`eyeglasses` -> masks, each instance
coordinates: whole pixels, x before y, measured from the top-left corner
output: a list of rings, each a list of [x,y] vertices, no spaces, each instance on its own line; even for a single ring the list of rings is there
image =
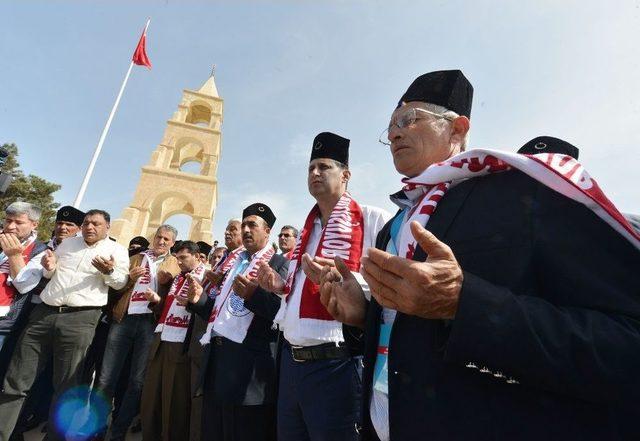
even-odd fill
[[[438,118],[442,118],[448,121],[452,121],[455,119],[450,116],[436,113],[422,108],[410,108],[405,111],[398,114],[395,119],[391,119],[389,126],[381,132],[378,140],[381,144],[389,146],[391,144],[388,139],[388,134],[395,126],[401,129],[411,126],[419,119],[425,119],[418,117],[418,111]]]
[[[283,238],[281,237],[287,238],[292,237],[292,235],[288,233],[280,233],[279,235],[278,233],[278,238]]]

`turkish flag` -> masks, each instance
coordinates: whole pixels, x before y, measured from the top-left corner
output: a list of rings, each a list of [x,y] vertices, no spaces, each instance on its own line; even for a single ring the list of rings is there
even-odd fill
[[[141,36],[133,55],[132,60],[136,65],[146,66],[151,70],[151,63],[146,53],[145,45],[146,43],[146,27]]]

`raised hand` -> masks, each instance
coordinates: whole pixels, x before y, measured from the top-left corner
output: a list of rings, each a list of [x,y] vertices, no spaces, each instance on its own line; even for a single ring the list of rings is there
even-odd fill
[[[341,258],[335,257],[335,267],[326,266],[322,269],[320,279],[320,300],[327,310],[336,320],[349,325],[364,328],[365,323],[366,305],[367,300],[359,283]]]
[[[280,294],[284,292],[285,282],[279,274],[269,266],[267,262],[261,261],[257,263],[258,270],[257,274],[256,281],[259,286],[266,291]]]
[[[411,224],[412,234],[428,256],[425,262],[418,262],[395,256],[380,250],[369,248],[367,257],[362,259],[362,274],[369,285],[372,294],[380,305],[408,314],[430,319],[453,319],[457,311],[459,296],[463,280],[463,273],[451,249],[414,220]]]
[[[169,272],[165,270],[158,270],[156,276],[158,283],[162,285],[165,285],[172,282],[173,278],[172,274]]]
[[[47,249],[41,261],[42,266],[48,271],[52,271],[56,268],[57,258],[55,254],[52,250],[48,249]]]
[[[161,300],[160,296],[155,292],[149,288],[148,288],[144,294],[145,298],[151,303],[159,303]]]
[[[135,281],[145,273],[145,268],[141,267],[135,267],[130,270],[129,274],[130,280]]]
[[[22,254],[24,247],[19,240],[15,234],[11,233],[0,233],[0,247],[6,256],[9,257]]]
[[[197,303],[200,299],[202,295],[203,291],[203,287],[191,274],[187,274],[186,278],[187,277],[189,285],[187,291],[187,297],[186,299],[179,297],[176,298],[179,299],[179,303],[184,306],[186,303],[190,303],[194,304]],[[185,299],[184,304],[180,300]]]
[[[332,267],[336,265],[333,259],[322,258],[320,257],[315,257],[311,258],[310,254],[305,253],[302,258],[302,268],[307,277],[315,284],[319,284],[320,280],[320,275],[322,271],[323,267],[329,266]]]
[[[113,270],[115,264],[115,260],[113,256],[108,259],[101,256],[97,256],[92,259],[92,265],[102,273],[106,275],[111,274]]]
[[[234,280],[232,287],[234,292],[240,297],[246,300],[250,299],[258,287],[257,281],[250,279],[243,275],[237,275]]]
[[[206,279],[210,281],[214,286],[216,286],[221,282],[223,277],[223,273],[218,271],[207,270],[204,275]]]

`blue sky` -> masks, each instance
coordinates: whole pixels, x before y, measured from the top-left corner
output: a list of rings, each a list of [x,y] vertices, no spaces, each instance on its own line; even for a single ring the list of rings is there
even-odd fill
[[[322,131],[333,131],[351,139],[352,193],[362,202],[394,210],[386,195],[400,186],[389,151],[376,141],[400,95],[418,74],[444,68],[462,68],[475,87],[470,146],[514,151],[532,137],[544,134],[564,138],[580,148],[580,160],[622,212],[640,212],[638,181],[640,133],[640,6],[639,2],[563,1],[511,2],[467,1],[230,1],[42,2],[0,0],[0,61],[0,142],[14,142],[19,146],[22,169],[61,184],[57,202],[72,203],[148,15],[152,19],[146,44],[153,70],[135,67],[81,208],[104,207],[116,218],[131,201],[142,165],[146,165],[179,101],[184,88],[197,89],[207,79],[211,64],[216,64],[216,82],[225,107],[219,181],[219,202],[215,216],[214,237],[220,238],[227,219],[240,216],[242,207],[259,200],[273,207],[279,223],[301,224],[313,202],[306,189],[306,166],[313,136]],[[177,217],[178,226],[184,228],[186,221]]]

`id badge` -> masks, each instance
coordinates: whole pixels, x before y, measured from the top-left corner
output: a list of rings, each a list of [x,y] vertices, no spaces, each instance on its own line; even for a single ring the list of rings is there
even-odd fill
[[[388,348],[392,324],[380,324],[380,330],[379,341],[378,345],[376,361],[374,369],[374,389],[388,395]]]

